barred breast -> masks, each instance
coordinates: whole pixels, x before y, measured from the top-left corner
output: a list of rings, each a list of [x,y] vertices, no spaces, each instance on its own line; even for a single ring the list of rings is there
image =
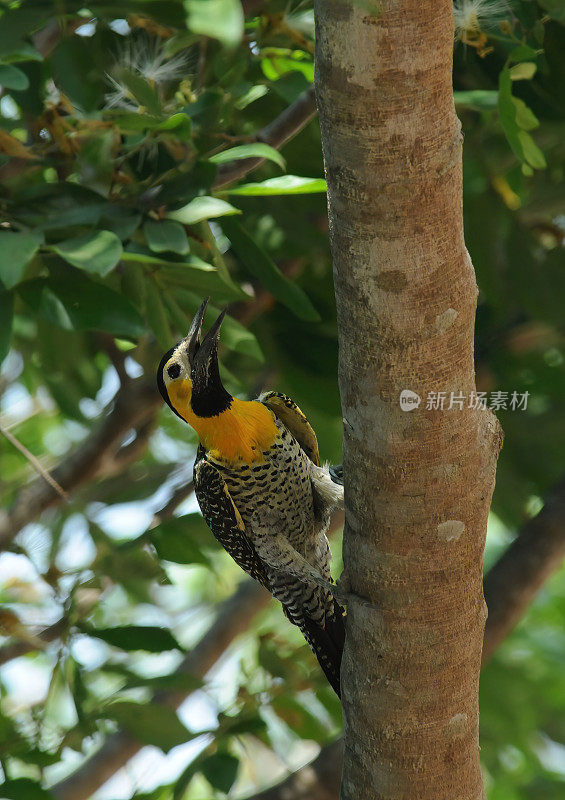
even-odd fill
[[[279,523],[272,536],[282,536],[326,578],[330,577],[330,551],[324,532],[315,517],[311,470],[314,466],[287,428],[277,419],[278,436],[270,450],[264,453],[264,462],[252,465],[227,465],[215,459],[207,458],[220,470],[232,498],[245,524],[248,538],[253,543],[254,534],[251,522],[253,514],[265,507],[266,517],[271,511]],[[333,599],[329,593],[318,587],[301,584],[285,575],[268,568],[272,593],[287,607],[293,616],[301,610],[314,620],[322,619],[328,608],[333,608]]]

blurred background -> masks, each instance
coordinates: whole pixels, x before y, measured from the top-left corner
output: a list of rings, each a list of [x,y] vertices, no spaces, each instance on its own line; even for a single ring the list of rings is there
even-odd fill
[[[340,706],[299,633],[216,545],[198,511],[190,486],[196,443],[192,430],[164,407],[153,382],[160,356],[183,336],[203,296],[211,294],[212,318],[229,303],[222,335],[223,380],[234,395],[254,398],[262,388],[276,388],[295,398],[317,431],[322,459],[341,461],[341,420],[337,378],[337,339],[320,137],[312,93],[314,22],[311,2],[212,0],[125,0],[81,2],[28,0],[0,5],[0,348],[1,366],[0,567],[0,797],[26,800],[251,798],[316,757],[340,763],[331,745],[341,734]],[[508,393],[497,412],[505,432],[488,532],[486,568],[490,568],[544,503],[565,470],[565,253],[565,10],[560,0],[462,0],[455,5],[454,96],[464,133],[465,233],[480,288],[476,336],[477,385],[485,393]],[[565,793],[565,572],[554,571],[519,624],[482,672],[481,753],[490,800],[556,799]],[[337,775],[324,775],[334,794],[320,795],[317,775],[304,798],[337,796]],[[563,501],[552,530],[555,542],[564,539]],[[339,528],[332,538],[335,574],[341,572]],[[527,396],[526,408],[510,409],[512,392]],[[50,471],[55,487],[36,470]],[[276,788],[262,799],[283,797]]]

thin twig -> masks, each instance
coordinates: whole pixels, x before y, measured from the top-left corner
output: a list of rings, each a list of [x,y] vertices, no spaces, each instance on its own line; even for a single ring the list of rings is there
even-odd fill
[[[274,120],[256,133],[253,137],[255,141],[265,143],[276,149],[280,149],[284,144],[298,134],[316,114],[316,103],[313,85],[304,92]],[[216,177],[213,188],[219,190],[241,178],[264,163],[265,159],[259,158],[250,158],[229,163],[219,168]]]
[[[140,426],[155,414],[161,400],[152,382],[140,379],[123,385],[110,405],[110,409],[92,432],[73,452],[65,456],[52,472],[52,477],[65,493],[69,493],[104,470],[119,452],[124,435],[132,428]],[[9,511],[0,511],[0,550],[7,548],[21,529],[41,513],[61,500],[59,492],[42,478],[21,489]]]
[[[24,445],[7,429],[0,425],[0,433],[25,457],[35,470],[59,495],[66,503],[70,502],[69,496],[56,480],[53,477],[41,464],[34,454]]]

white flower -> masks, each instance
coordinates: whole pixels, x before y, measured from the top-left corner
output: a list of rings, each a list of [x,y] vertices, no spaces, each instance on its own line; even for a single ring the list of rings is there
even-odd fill
[[[508,15],[509,11],[508,3],[503,0],[454,0],[453,10],[455,31],[459,37],[463,37],[467,34],[478,34],[482,29],[490,27],[497,24],[503,16]]]
[[[117,56],[114,67],[106,77],[114,89],[105,96],[106,108],[119,108],[130,111],[137,110],[139,104],[128,88],[119,78],[119,73],[123,70],[143,78],[153,85],[160,85],[177,79],[188,72],[188,60],[186,54],[180,53],[168,59],[165,54],[160,40],[147,37],[143,37],[133,40],[129,37],[121,48]]]

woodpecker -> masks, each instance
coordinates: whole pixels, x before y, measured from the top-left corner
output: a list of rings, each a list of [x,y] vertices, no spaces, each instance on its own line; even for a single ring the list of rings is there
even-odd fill
[[[201,333],[208,297],[196,313],[187,336],[164,355],[158,367],[157,382],[160,393],[174,413],[194,428],[200,440],[194,467],[195,494],[204,518],[213,535],[241,568],[264,586],[281,603],[286,617],[301,630],[335,692],[340,696],[340,668],[344,642],[344,610],[334,597],[335,586],[330,575],[331,553],[326,535],[332,512],[343,505],[343,488],[331,479],[328,468],[320,466],[316,435],[306,418],[293,400],[279,392],[269,391],[252,401],[238,400],[226,390],[220,379],[218,356],[219,334],[225,311],[221,313],[203,338]]]

